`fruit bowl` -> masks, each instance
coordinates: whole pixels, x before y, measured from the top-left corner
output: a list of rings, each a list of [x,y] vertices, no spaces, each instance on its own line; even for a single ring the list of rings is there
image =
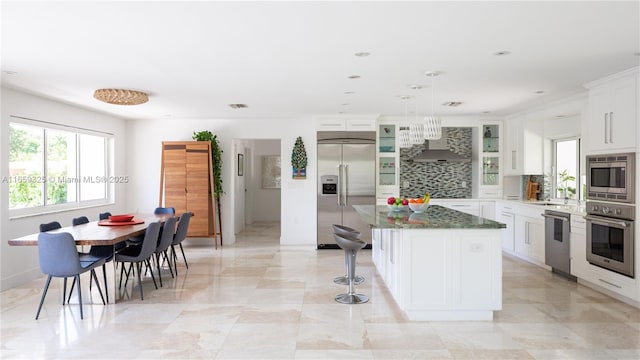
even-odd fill
[[[420,213],[426,211],[427,208],[429,207],[429,203],[409,203],[409,208],[414,212]]]
[[[397,211],[395,212],[404,211],[408,208],[406,205],[398,204],[400,205],[393,205],[387,204],[387,207],[392,211]]]
[[[109,221],[114,222],[130,222],[134,217],[134,215],[112,215],[110,216],[109,217]]]

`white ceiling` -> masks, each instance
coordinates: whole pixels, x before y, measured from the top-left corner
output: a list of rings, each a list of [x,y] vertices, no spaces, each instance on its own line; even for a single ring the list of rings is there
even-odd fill
[[[640,64],[640,2],[391,2],[55,2],[2,1],[2,81],[3,85],[129,119],[148,118],[216,118],[283,117],[340,113],[398,115],[405,114],[405,104],[399,95],[414,95],[406,107],[421,114],[431,112],[431,80],[424,71],[437,70],[444,73],[435,78],[435,115],[504,115],[584,91],[582,84]],[[103,104],[92,97],[94,89],[114,87],[141,90],[150,93],[150,102],[136,107]],[[447,100],[465,103],[455,109],[440,105]],[[246,103],[250,108],[233,110],[230,103]],[[508,50],[509,56],[493,56],[493,52]],[[354,52],[371,52],[369,57],[355,57]],[[426,86],[421,90],[410,90],[412,83]],[[361,79],[349,80],[349,75],[360,75]]]

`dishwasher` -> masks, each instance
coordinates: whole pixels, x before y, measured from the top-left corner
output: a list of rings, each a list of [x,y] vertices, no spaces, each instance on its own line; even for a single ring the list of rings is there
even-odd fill
[[[568,213],[546,210],[542,215],[545,219],[545,264],[551,267],[552,271],[570,279],[576,279],[571,274],[570,247],[570,214]]]

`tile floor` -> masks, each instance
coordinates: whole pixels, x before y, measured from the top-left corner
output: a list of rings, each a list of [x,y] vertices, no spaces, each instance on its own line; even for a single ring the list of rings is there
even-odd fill
[[[374,270],[368,249],[359,253],[358,272],[368,280],[357,289],[371,297],[367,304],[349,306],[336,303],[332,298],[344,288],[332,283],[332,278],[343,273],[344,257],[340,250],[316,250],[309,248],[279,247],[279,224],[255,224],[238,237],[237,243],[214,251],[212,247],[185,246],[190,267],[187,271],[180,262],[178,277],[172,281],[167,272],[163,289],[155,290],[150,280],[144,286],[145,300],[140,302],[136,288],[127,290],[132,296],[114,305],[85,305],[85,320],[80,320],[77,305],[59,305],[59,290],[51,288],[39,320],[34,320],[44,278],[1,293],[1,358],[50,359],[113,359],[122,358],[155,359],[164,358],[187,359],[542,359],[640,359],[640,310],[521,261],[508,257],[504,257],[504,309],[496,314],[493,322],[409,322],[398,309]]]

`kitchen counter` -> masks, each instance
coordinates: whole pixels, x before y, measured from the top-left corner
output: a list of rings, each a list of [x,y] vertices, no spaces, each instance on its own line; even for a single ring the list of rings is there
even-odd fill
[[[538,208],[542,213],[546,210],[552,210],[556,211],[569,213],[573,215],[582,216],[586,216],[586,204],[583,202],[579,205],[575,203],[564,204],[547,201],[535,201],[513,200],[496,200],[502,202],[506,204],[523,205],[527,206],[531,208]]]
[[[501,223],[437,205],[430,205],[425,212],[419,213],[410,210],[400,211],[390,211],[387,206],[357,205],[352,206],[367,224],[368,223],[374,228],[382,228],[391,229],[395,228],[414,229],[499,229],[504,228],[507,226]]]
[[[378,272],[399,307],[412,321],[485,321],[493,319],[493,312],[502,308],[502,266],[501,229],[505,228],[504,224],[433,204],[423,213],[414,213],[409,210],[392,212],[385,206],[372,206],[360,205],[354,207],[364,221],[372,226],[372,258]]]

